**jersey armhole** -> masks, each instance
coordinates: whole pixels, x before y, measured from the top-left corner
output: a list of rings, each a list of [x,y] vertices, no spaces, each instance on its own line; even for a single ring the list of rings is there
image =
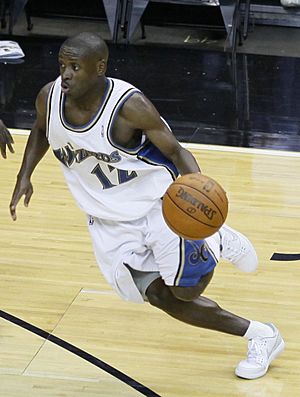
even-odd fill
[[[56,81],[54,81],[48,93],[46,105],[46,136],[49,141],[49,128],[51,111],[52,101],[53,94]]]

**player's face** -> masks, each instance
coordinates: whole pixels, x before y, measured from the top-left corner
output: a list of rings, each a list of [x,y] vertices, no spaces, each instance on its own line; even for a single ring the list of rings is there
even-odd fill
[[[69,47],[62,47],[59,53],[59,60],[60,74],[62,79],[61,90],[67,95],[78,98],[84,95],[94,88],[98,78],[97,67],[97,63],[94,57],[85,55],[80,50]]]

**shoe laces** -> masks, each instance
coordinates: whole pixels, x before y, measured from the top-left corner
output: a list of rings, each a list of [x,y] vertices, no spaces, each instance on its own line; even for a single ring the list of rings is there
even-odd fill
[[[266,356],[267,356],[267,343],[266,339],[262,338],[254,338],[256,339],[251,339],[248,344],[248,362],[253,362],[262,365],[264,364]]]
[[[244,255],[246,251],[246,249],[242,244],[240,240],[234,236],[229,232],[225,233],[227,234],[220,233],[221,237],[221,248],[222,256],[223,256],[230,261],[238,260],[240,256]]]

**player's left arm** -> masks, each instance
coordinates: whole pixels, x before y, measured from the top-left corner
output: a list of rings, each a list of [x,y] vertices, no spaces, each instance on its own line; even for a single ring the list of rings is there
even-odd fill
[[[128,125],[133,129],[140,132],[142,130],[149,140],[170,160],[174,163],[181,175],[188,174],[186,173],[200,172],[200,169],[192,153],[182,147],[175,137],[172,132],[161,118],[159,113],[152,103],[143,94],[137,93],[128,99],[123,106],[120,113]]]

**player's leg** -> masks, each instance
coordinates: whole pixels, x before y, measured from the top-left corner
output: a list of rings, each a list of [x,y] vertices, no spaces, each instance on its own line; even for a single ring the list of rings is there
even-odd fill
[[[250,321],[227,311],[223,309],[215,302],[202,296],[199,297],[190,302],[179,300],[174,294],[169,287],[166,286],[158,272],[144,272],[129,268],[137,288],[143,297],[156,307],[178,320],[194,326],[205,328],[234,335],[241,336],[248,340],[249,351],[247,359],[240,362],[236,369],[236,375],[243,378],[252,379],[262,376],[266,373],[271,362],[284,348],[284,343],[277,329],[271,324],[266,324],[255,321]],[[203,277],[199,284],[204,291],[213,274],[209,274],[208,277]]]
[[[248,354],[246,360],[241,361],[238,365],[235,372],[237,376],[248,379],[254,379],[263,376],[267,371],[271,362],[281,353],[284,348],[284,342],[277,328],[272,324],[267,324],[256,321],[250,321],[227,311],[223,309],[215,302],[202,296],[190,302],[179,300],[174,294],[169,287],[167,287],[160,276],[159,272],[146,272],[130,269],[135,284],[141,295],[153,305],[178,320],[194,326],[200,327],[244,337],[248,342]],[[210,280],[212,275],[212,273],[205,277],[198,283],[204,291]]]
[[[205,328],[234,335],[243,336],[246,332],[249,326],[250,322],[243,318],[233,314],[223,309],[215,302],[203,296],[198,296],[197,298],[190,301],[178,299],[176,296],[176,288],[182,288],[180,287],[169,287],[165,285],[163,280],[160,278],[152,282],[146,290],[146,295],[150,304],[164,311],[176,319],[197,327]],[[198,283],[202,288],[202,280],[203,282],[203,290],[204,290],[212,276],[211,272]]]

